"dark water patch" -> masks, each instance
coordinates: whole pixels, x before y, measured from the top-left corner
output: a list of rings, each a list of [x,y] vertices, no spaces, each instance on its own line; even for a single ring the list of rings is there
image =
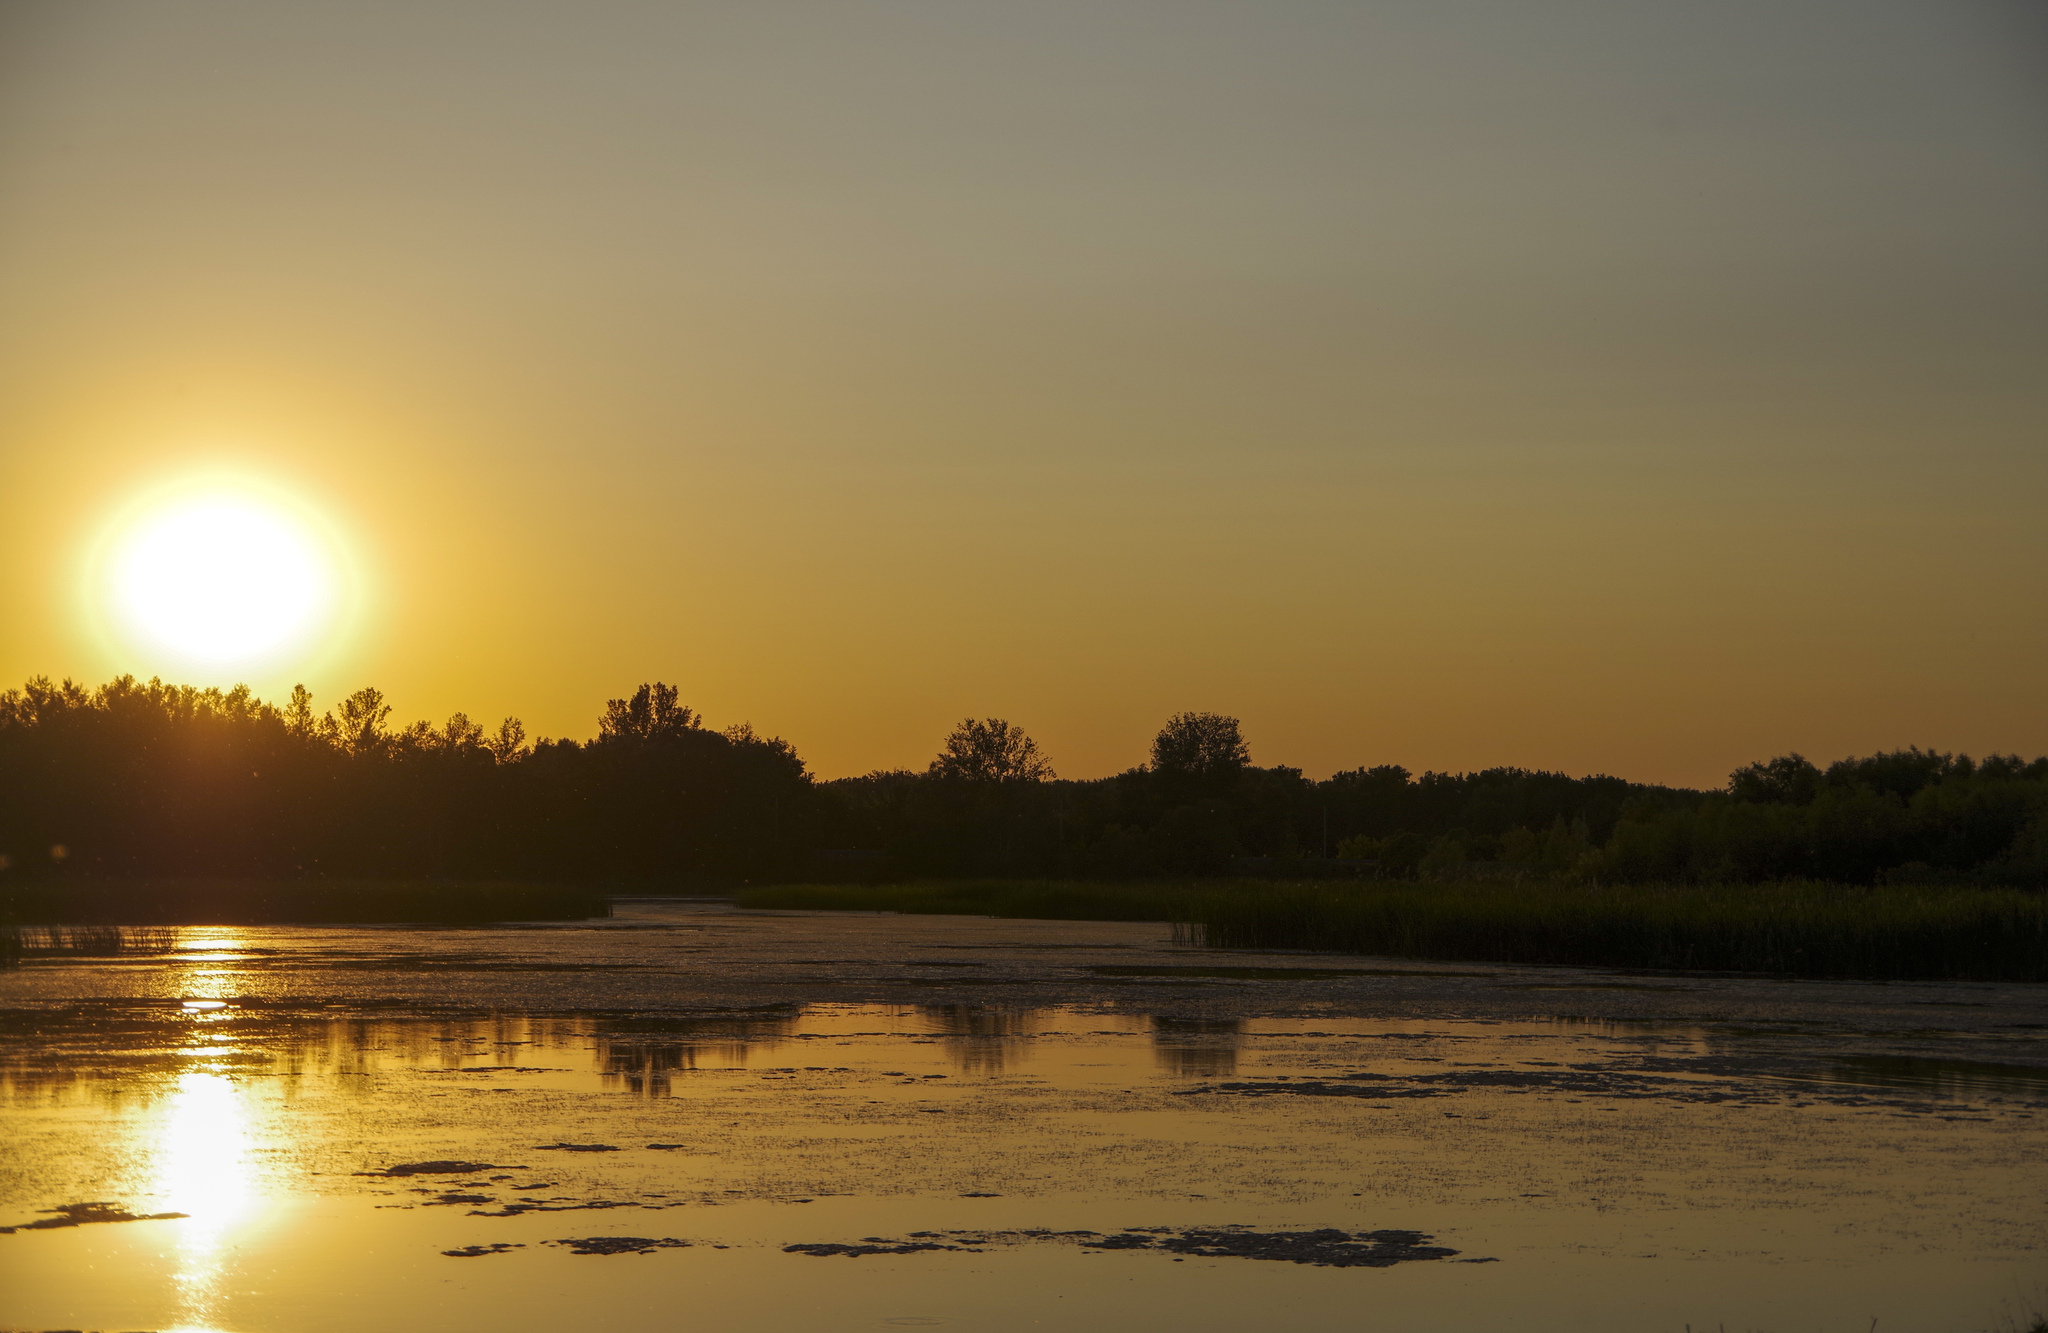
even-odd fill
[[[821,1257],[841,1256],[855,1258],[878,1254],[897,1255],[931,1251],[981,1252],[966,1246],[928,1241],[892,1241],[876,1237],[857,1244],[828,1243],[795,1244],[782,1247],[784,1253],[798,1253]]]
[[[967,943],[927,944],[919,947],[936,950],[1056,951],[1061,952],[1090,950],[1133,950],[1140,946],[1122,943],[1063,942],[1059,943]]]
[[[166,1212],[154,1214],[135,1214],[109,1201],[90,1201],[65,1205],[40,1211],[51,1215],[30,1222],[0,1228],[0,1234],[12,1234],[19,1231],[62,1229],[88,1224],[181,1219],[189,1215],[181,1212]]]
[[[515,1249],[524,1248],[523,1244],[509,1243],[494,1243],[485,1245],[472,1245],[440,1252],[447,1257],[481,1257],[489,1255],[508,1252]]]
[[[1450,1089],[1404,1085],[1387,1082],[1350,1082],[1258,1080],[1220,1083],[1208,1086],[1178,1091],[1172,1095],[1185,1096],[1212,1094],[1254,1097],[1280,1095],[1382,1099],[1445,1096]],[[1346,1075],[1346,1079],[1381,1079],[1376,1075]]]
[[[533,974],[548,973],[645,972],[666,970],[654,965],[610,963],[556,963],[524,961],[483,962],[471,960],[445,960],[410,958],[394,958],[302,963],[295,961],[294,965],[322,971],[356,971],[386,973],[426,972],[441,973],[508,973]]]
[[[2048,1067],[1930,1057],[1870,1055],[1836,1057],[1829,1067],[1815,1073],[1790,1075],[1796,1079],[1884,1087],[1930,1089],[1948,1093],[1992,1092],[2017,1093],[2035,1098],[2048,1097]]]
[[[542,1242],[568,1248],[572,1254],[584,1255],[651,1254],[660,1249],[690,1247],[690,1242],[674,1238],[653,1238],[622,1236],[567,1238]]]
[[[1390,1267],[1398,1263],[1450,1258],[1459,1251],[1426,1243],[1434,1238],[1421,1232],[1391,1230],[1351,1233],[1332,1228],[1292,1232],[1262,1232],[1233,1228],[1189,1229],[1176,1235],[1160,1237],[1153,1244],[1159,1249],[1185,1256],[1241,1258],[1295,1263],[1324,1267]]]
[[[1081,969],[1100,976],[1265,980],[1293,980],[1362,977],[1463,977],[1489,978],[1501,975],[1494,972],[1462,971],[1430,971],[1399,969],[1296,967],[1124,965],[1091,965]]]
[[[939,986],[991,986],[1044,984],[1041,978],[966,977],[900,976],[848,979],[848,984]],[[786,982],[780,984],[815,984]]]
[[[586,1153],[623,1151],[618,1146],[603,1144],[578,1144],[562,1142],[548,1145],[541,1145],[535,1150]]]
[[[1284,1096],[1354,1098],[1374,1100],[1444,1096],[1479,1089],[1570,1094],[1632,1100],[1650,1099],[1705,1104],[1758,1101],[1761,1094],[1752,1089],[1666,1076],[1578,1069],[1528,1070],[1473,1068],[1440,1073],[1400,1076],[1363,1072],[1344,1074],[1332,1079],[1282,1078],[1221,1083],[1175,1092],[1179,1096],[1214,1094],[1253,1097]]]
[[[1150,1251],[1185,1258],[1242,1258],[1329,1267],[1389,1267],[1398,1263],[1451,1258],[1457,1250],[1431,1244],[1432,1236],[1416,1231],[1386,1230],[1353,1233],[1334,1228],[1264,1232],[1241,1226],[1213,1227],[1135,1227],[1110,1235],[1091,1230],[1059,1231],[1036,1229],[1009,1231],[915,1231],[902,1238],[870,1236],[853,1243],[812,1243],[785,1245],[783,1251],[820,1257],[894,1255],[930,1252],[981,1253],[994,1246],[1052,1242],[1101,1251]]]
[[[2048,1072],[2031,1067],[1889,1057],[1842,1058],[1836,1069],[1857,1071],[1854,1077],[1842,1072],[1764,1069],[1723,1059],[1664,1059],[1651,1057],[1635,1060],[1628,1070],[1583,1065],[1543,1068],[1458,1068],[1443,1072],[1395,1075],[1361,1071],[1332,1076],[1276,1078],[1215,1083],[1177,1091],[1172,1095],[1287,1096],[1382,1100],[1444,1096],[1475,1091],[1704,1105],[1759,1106],[1824,1104],[1840,1107],[1879,1107],[1912,1114],[1940,1114],[1957,1110],[1953,1104],[1864,1095],[1845,1086],[1839,1091],[1816,1091],[1811,1084],[1832,1083],[1868,1088],[1888,1077],[1893,1086],[1938,1090],[1953,1095],[1967,1088],[2048,1093]],[[1809,1087],[1787,1098],[1786,1081],[1807,1083]]]
[[[1662,985],[1620,982],[1569,982],[1565,983],[1519,983],[1503,984],[1502,989],[1534,991],[1586,991],[1590,990],[1656,992],[1682,992],[1700,989],[1696,987],[1677,985]]]
[[[1081,1244],[1087,1248],[1110,1250],[1129,1250],[1150,1248],[1155,1242],[1155,1237],[1133,1233],[1124,1233],[1107,1237],[1097,1241],[1085,1241]]]
[[[511,1217],[534,1213],[635,1208],[655,1210],[672,1205],[643,1203],[632,1200],[594,1200],[580,1201],[564,1198],[544,1200],[524,1199],[517,1202],[505,1203],[495,1210],[472,1209],[467,1215],[481,1217]]]
[[[394,1178],[422,1175],[473,1175],[488,1171],[523,1171],[531,1169],[522,1165],[485,1163],[459,1160],[433,1160],[398,1164],[379,1170],[354,1172],[355,1176]]]

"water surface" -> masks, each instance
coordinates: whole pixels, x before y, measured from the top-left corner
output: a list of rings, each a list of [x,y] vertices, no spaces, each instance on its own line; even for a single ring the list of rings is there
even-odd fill
[[[0,1226],[124,1214],[184,1217],[20,1229],[0,1237],[0,1327],[233,1331],[620,1329],[1673,1329],[1985,1330],[2043,1295],[2048,1214],[2048,1035],[2041,987],[1857,985],[1214,952],[1174,944],[1165,926],[793,914],[645,906],[608,923],[460,930],[281,928],[186,931],[172,957],[35,963],[0,976]]]

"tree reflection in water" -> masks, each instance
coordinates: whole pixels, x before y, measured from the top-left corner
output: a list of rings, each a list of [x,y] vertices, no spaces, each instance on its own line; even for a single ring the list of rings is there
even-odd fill
[[[1162,1070],[1177,1078],[1205,1079],[1233,1075],[1237,1068],[1237,1046],[1243,1025],[1241,1020],[1182,1018],[1162,1015],[1152,1017],[1155,1056]]]
[[[1037,1034],[1047,1016],[1044,1010],[1028,1008],[1008,1009],[966,1005],[920,1005],[916,1010],[925,1028],[941,1039],[959,1073],[991,1075],[1003,1073],[1021,1053],[1021,1044]]]

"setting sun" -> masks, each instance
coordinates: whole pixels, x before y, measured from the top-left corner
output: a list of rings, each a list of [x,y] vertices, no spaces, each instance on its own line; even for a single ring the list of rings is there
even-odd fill
[[[102,592],[116,628],[134,649],[184,667],[239,670],[270,663],[310,647],[334,624],[339,588],[333,559],[305,523],[280,506],[244,494],[216,493],[185,497],[147,509],[116,536]]]

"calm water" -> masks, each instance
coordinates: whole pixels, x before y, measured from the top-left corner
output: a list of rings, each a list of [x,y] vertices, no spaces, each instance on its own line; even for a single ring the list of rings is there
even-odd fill
[[[1208,952],[1174,945],[1159,925],[751,914],[654,905],[590,926],[474,930],[190,929],[169,958],[38,962],[0,976],[0,1225],[122,1214],[185,1214],[0,1234],[0,1327],[234,1331],[466,1329],[1673,1329],[1988,1330],[2048,1300],[2048,1000],[2038,987],[1825,985]]]

